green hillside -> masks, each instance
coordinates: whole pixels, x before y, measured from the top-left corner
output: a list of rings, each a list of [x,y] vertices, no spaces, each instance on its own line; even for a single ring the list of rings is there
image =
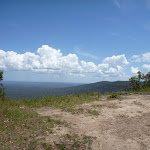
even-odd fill
[[[98,92],[102,93],[111,92],[121,91],[125,91],[130,89],[129,82],[127,81],[120,81],[112,82],[102,81],[104,82],[99,82],[95,83],[87,84],[80,85],[66,84],[62,87],[63,85],[60,86],[59,84],[59,87],[57,82],[57,86],[51,83],[42,84],[32,83],[28,84],[24,84],[24,82],[18,83],[16,85],[16,82],[7,82],[7,84],[6,85],[4,81],[4,85],[6,88],[7,97],[14,98],[34,98],[46,96],[50,95],[52,96],[56,95],[56,96],[60,95],[64,95],[73,94],[73,95],[86,93],[93,92]],[[55,88],[52,88],[53,87]]]

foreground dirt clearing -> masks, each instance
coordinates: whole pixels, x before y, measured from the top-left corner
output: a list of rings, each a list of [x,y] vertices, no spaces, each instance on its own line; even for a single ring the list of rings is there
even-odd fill
[[[56,119],[65,120],[71,126],[69,127],[54,128],[55,132],[45,138],[47,143],[59,142],[63,135],[68,134],[72,135],[76,134],[80,137],[84,135],[87,136],[93,137],[93,142],[90,149],[96,150],[150,150],[150,95],[131,94],[133,95],[128,95],[122,96],[123,98],[116,100],[108,100],[104,97],[98,101],[83,104],[76,107],[76,109],[79,109],[83,111],[76,113],[78,114],[73,114],[69,112],[62,111],[61,109],[47,108],[41,108],[36,111],[43,116],[50,116]],[[87,110],[94,111],[98,112],[98,116],[91,113],[87,113]],[[88,147],[82,149],[89,149]]]

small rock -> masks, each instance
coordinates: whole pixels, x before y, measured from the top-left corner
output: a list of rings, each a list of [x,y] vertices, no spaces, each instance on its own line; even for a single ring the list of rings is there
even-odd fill
[[[22,109],[25,107],[22,107],[24,106],[20,107]]]

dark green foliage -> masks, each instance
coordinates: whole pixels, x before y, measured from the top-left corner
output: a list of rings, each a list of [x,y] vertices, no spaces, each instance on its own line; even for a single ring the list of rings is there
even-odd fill
[[[150,72],[148,72],[148,73],[144,75],[144,73],[142,77],[143,81],[144,85],[143,83],[143,87],[150,87]]]
[[[133,91],[136,91],[141,89],[150,87],[150,72],[149,72],[146,74],[145,75],[143,74],[139,71],[136,73],[139,75],[130,78],[129,80],[130,84],[131,87]]]
[[[3,73],[4,72],[0,71],[0,98],[3,100],[6,94],[4,90],[5,89],[2,83],[1,82],[3,79]]]
[[[133,78],[132,76],[129,80],[130,82],[130,86],[131,86],[133,91],[135,91],[141,88],[141,85],[137,77],[135,75]]]
[[[130,87],[131,86],[133,91],[136,91],[142,88],[142,82],[141,82],[143,74],[142,76],[142,74],[139,70],[137,73],[137,78],[136,76],[132,77],[129,79],[130,83]]]
[[[53,88],[47,85],[53,83],[41,83],[27,82],[29,83],[23,82],[4,82],[4,85],[6,88],[7,97],[14,98],[16,98],[15,97],[20,99],[22,98],[26,99],[24,98],[41,98],[41,97],[50,95],[53,96],[67,95],[71,94],[72,95],[76,95],[80,96],[80,94],[87,93],[92,96],[99,97],[101,92],[101,94],[103,94],[107,92],[111,92],[126,91],[130,89],[129,81],[120,81],[112,82],[102,81],[104,82],[100,82],[94,83],[81,85],[69,87],[61,88]],[[53,84],[54,86],[54,83]]]

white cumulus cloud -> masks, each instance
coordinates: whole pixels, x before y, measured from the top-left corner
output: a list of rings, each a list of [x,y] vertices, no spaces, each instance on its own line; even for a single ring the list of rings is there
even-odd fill
[[[119,66],[117,65],[121,66],[125,66],[129,64],[129,63],[126,58],[124,54],[120,55],[116,55],[118,56],[113,55],[112,57],[106,57],[103,61],[104,64],[109,64],[109,66],[114,67]]]
[[[150,53],[148,52],[146,53],[145,53],[141,55],[133,55],[131,58],[131,62],[150,62]]]
[[[145,63],[142,67],[144,70],[149,71],[150,71],[150,65],[146,64]]]
[[[145,62],[150,62],[150,53],[146,53],[142,55],[142,60]]]
[[[97,67],[93,62],[89,62],[81,61],[81,63],[82,67],[85,72],[96,72],[97,71]]]
[[[131,58],[131,62],[141,62],[141,56],[139,55],[133,55]]]
[[[137,67],[131,67],[130,69],[131,73],[132,73],[136,74],[139,70],[139,68]]]
[[[125,66],[129,64],[129,63],[126,58],[125,55],[121,55],[109,57],[105,58],[101,63],[97,65],[93,62],[87,62],[83,60],[80,63],[78,56],[75,54],[69,54],[65,56],[63,56],[60,49],[57,50],[47,45],[43,45],[43,46],[37,49],[36,53],[27,52],[23,54],[19,54],[13,51],[8,51],[6,52],[2,50],[0,50],[0,70],[9,71],[27,71],[42,72],[46,72],[59,76],[68,76],[66,75],[85,77],[87,74],[92,73],[94,77],[95,76],[108,77],[113,78],[114,76],[119,78],[117,79],[119,79],[125,76],[124,71]]]

